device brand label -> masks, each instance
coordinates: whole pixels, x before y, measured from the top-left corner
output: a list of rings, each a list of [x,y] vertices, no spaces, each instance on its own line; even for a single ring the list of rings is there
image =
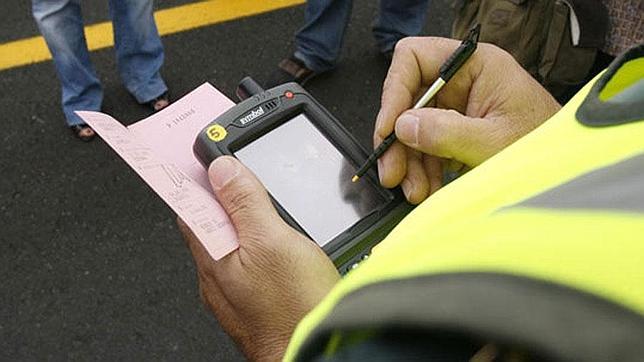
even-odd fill
[[[252,111],[245,116],[241,118],[238,120],[239,122],[242,126],[247,124],[251,122],[261,116],[265,114],[265,112],[261,105],[260,107]]]

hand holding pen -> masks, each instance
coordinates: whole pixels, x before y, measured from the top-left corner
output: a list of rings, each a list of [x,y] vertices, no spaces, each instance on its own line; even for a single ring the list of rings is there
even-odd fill
[[[419,109],[426,106],[436,95],[442,88],[465,63],[477,48],[478,40],[481,28],[479,24],[472,29],[460,45],[443,64],[440,68],[439,72],[439,76],[413,107],[413,109]],[[352,182],[357,182],[377,161],[384,153],[396,140],[396,135],[393,131],[373,152],[352,178]]]
[[[412,109],[413,101],[426,92],[423,84],[430,84],[440,76],[441,66],[461,44],[455,40],[439,38],[409,38],[401,41],[397,49],[383,89],[381,109],[378,115],[374,135],[374,145],[380,145],[386,137],[395,131],[397,139],[378,160],[378,175],[383,186],[390,188],[400,185],[410,203],[419,203],[442,186],[443,170],[449,165],[463,165],[469,168],[476,166],[539,125],[559,109],[558,103],[506,52],[490,44],[479,44],[473,55],[433,99],[431,107]]]

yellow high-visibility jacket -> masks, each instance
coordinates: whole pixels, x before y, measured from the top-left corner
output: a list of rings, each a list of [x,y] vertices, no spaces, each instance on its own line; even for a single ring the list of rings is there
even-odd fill
[[[555,359],[579,360],[644,361],[644,44],[623,55],[543,125],[433,195],[407,216],[358,268],[347,275],[297,327],[285,356],[285,360],[304,360],[333,355],[355,343],[391,329],[409,327],[415,330],[456,332],[485,341],[524,347]]]

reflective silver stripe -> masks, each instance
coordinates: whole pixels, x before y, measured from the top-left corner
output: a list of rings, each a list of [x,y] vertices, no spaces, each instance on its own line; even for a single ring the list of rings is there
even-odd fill
[[[626,88],[620,92],[612,96],[609,101],[613,103],[619,103],[623,104],[636,102],[642,99],[642,95],[644,95],[644,78],[631,85]]]
[[[497,342],[511,346],[523,346],[560,360],[601,361],[644,361],[644,317],[606,300],[558,284],[505,274],[487,273],[456,273],[454,274],[426,275],[404,279],[384,281],[365,286],[345,296],[322,323],[308,337],[298,353],[297,361],[314,360],[320,356],[333,333],[395,330],[403,334],[405,328],[430,332],[441,331],[459,332],[466,336],[477,336],[484,341]]]
[[[632,212],[644,212],[644,153],[634,157],[600,169],[595,170],[515,205],[520,207],[524,206],[529,207],[567,209],[605,209]]]

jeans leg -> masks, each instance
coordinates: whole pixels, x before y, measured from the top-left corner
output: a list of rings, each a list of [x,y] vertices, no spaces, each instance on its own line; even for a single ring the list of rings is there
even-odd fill
[[[160,69],[164,60],[164,51],[153,16],[153,0],[110,0],[110,12],[114,27],[114,37],[118,68],[123,82],[128,91],[134,96],[139,103],[146,103],[166,92],[167,87],[160,74]]]
[[[345,31],[350,18],[352,7],[352,0],[309,0],[306,5],[305,16],[305,24],[297,33],[295,38],[296,48],[295,56],[304,62],[308,68],[316,72],[323,72],[334,68],[341,50]]]
[[[397,41],[405,37],[420,35],[425,24],[429,2],[429,0],[380,0],[380,11],[379,16],[373,27],[373,33],[379,48],[382,53],[393,50]]]
[[[66,120],[69,126],[85,123],[73,112],[77,110],[85,110],[96,111],[100,110],[103,94],[101,86],[90,60],[83,28],[83,24],[80,6],[80,0],[32,0],[32,7],[33,15],[53,57],[54,62],[62,87],[62,105]]]

